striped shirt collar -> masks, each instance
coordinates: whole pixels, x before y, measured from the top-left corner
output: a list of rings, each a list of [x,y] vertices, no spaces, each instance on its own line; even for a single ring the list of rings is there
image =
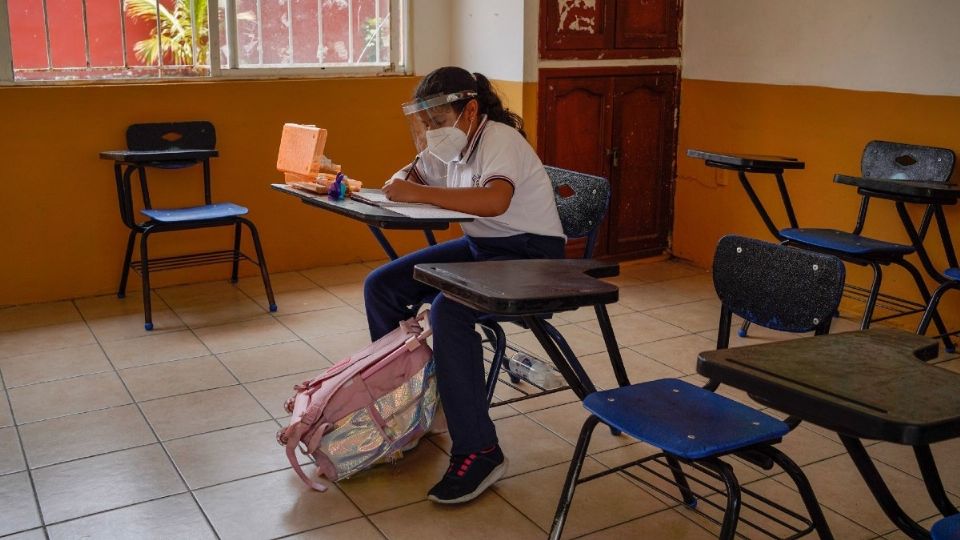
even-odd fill
[[[469,160],[475,151],[483,131],[486,126],[488,119],[487,115],[483,115],[481,119],[478,127],[473,137],[469,142],[461,157],[460,162],[465,162]]]

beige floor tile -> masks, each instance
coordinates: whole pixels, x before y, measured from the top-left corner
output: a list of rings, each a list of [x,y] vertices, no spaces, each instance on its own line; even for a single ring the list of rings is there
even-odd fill
[[[681,328],[667,323],[642,313],[631,313],[610,318],[619,347],[626,347],[676,337],[689,333]],[[601,333],[599,324],[595,321],[576,324],[579,326],[590,331],[599,337]],[[566,329],[562,329],[563,333],[566,334]]]
[[[674,510],[665,510],[617,526],[584,536],[583,539],[596,540],[616,540],[628,538],[655,538],[659,540],[708,540],[716,537]]]
[[[75,299],[74,302],[80,312],[86,320],[113,317],[123,315],[143,314],[142,290],[132,290],[128,288],[125,298],[119,298],[114,294],[105,295]],[[161,297],[154,291],[151,295],[151,304],[154,310],[165,310],[169,309]]]
[[[423,439],[415,449],[404,454],[403,458],[395,463],[377,466],[338,483],[341,490],[367,515],[425,500],[428,491],[444,474],[449,464],[449,457],[434,445]]]
[[[4,427],[14,425],[14,424],[9,405],[6,395],[5,396],[6,392],[0,392],[0,427]]]
[[[945,489],[954,494],[960,496],[960,463],[957,458],[960,454],[960,438],[930,445]],[[874,458],[905,472],[917,478],[922,478],[912,447],[890,443],[879,443],[869,447],[868,453]]]
[[[271,273],[270,278],[271,286],[275,294],[281,293],[303,291],[316,288],[318,286],[298,272],[284,272],[280,273]],[[258,295],[265,295],[264,287],[262,279],[258,272],[258,275],[240,278],[235,286],[249,296],[254,297]]]
[[[109,371],[113,369],[98,344],[87,345],[0,359],[0,371],[2,371],[4,383],[8,388]]]
[[[282,447],[277,444],[276,437],[279,427],[275,421],[269,420],[264,422],[222,430],[166,442],[165,446],[190,488],[196,489],[260,474],[289,468],[290,464]],[[310,459],[299,454],[302,464]]]
[[[281,292],[275,294],[275,302],[278,307],[277,314],[292,314],[331,308],[346,305],[342,300],[325,289],[321,288],[310,282],[312,289]],[[268,302],[265,293],[261,290],[260,294],[251,294],[252,298],[264,309],[268,309]]]
[[[284,418],[290,416],[290,413],[286,412],[283,406],[287,399],[294,395],[294,386],[318,375],[318,371],[313,370],[305,372],[244,384],[244,385],[262,406],[267,409],[274,418]]]
[[[671,338],[632,346],[631,349],[666,365],[685,374],[691,374],[696,373],[697,358],[700,352],[716,349],[716,342],[699,335],[684,335],[675,338]]]
[[[350,284],[330,285],[326,285],[324,288],[344,303],[352,305],[363,304],[364,300],[363,283],[348,283]]]
[[[4,537],[4,540],[46,540],[47,538],[43,528],[34,529],[20,533]]]
[[[704,269],[698,268],[688,263],[677,260],[666,261],[649,263],[641,262],[635,264],[621,265],[621,275],[648,282],[657,282],[691,276],[706,273]]]
[[[900,530],[898,530],[885,534],[882,538],[885,540],[909,540],[910,537]],[[943,517],[938,515],[938,516],[917,522],[920,526],[928,530],[930,530],[937,521]]]
[[[371,343],[369,331],[364,329],[334,335],[309,338],[305,341],[324,356],[331,364],[335,363],[360,350]]]
[[[160,304],[153,306],[151,314],[151,320],[154,328],[148,332],[144,327],[145,318],[142,309],[134,313],[98,317],[94,318],[87,318],[87,323],[99,341],[103,343],[142,337],[183,329],[185,326],[183,322],[174,312]]]
[[[181,492],[186,489],[160,445],[156,444],[103,455],[35,470],[33,476],[44,518],[49,524]]]
[[[381,540],[384,538],[368,519],[364,518],[359,518],[325,527],[289,537],[292,540],[339,540],[343,539],[358,540]]]
[[[670,280],[660,284],[665,288],[691,297],[696,300],[717,299],[712,273],[704,273],[697,275]]]
[[[362,283],[371,269],[363,264],[357,263],[348,265],[321,267],[301,271],[300,273],[318,285],[323,287],[335,285],[354,283]]]
[[[155,443],[157,440],[135,405],[127,405],[101,410],[66,416],[20,426],[21,437],[31,468],[39,467],[114,451]]]
[[[41,523],[29,477],[25,471],[0,477],[0,536],[38,527]]]
[[[226,280],[204,282],[166,287],[154,291],[174,310],[188,306],[216,302],[225,302],[247,298],[246,294],[235,285]]]
[[[169,361],[198,357],[208,355],[210,352],[202,342],[196,338],[192,331],[184,330],[174,332],[155,334],[127,340],[103,343],[103,347],[110,360],[117,369],[123,369]]]
[[[956,373],[960,373],[960,359],[947,360],[948,361],[937,364],[938,366],[942,368]]]
[[[79,346],[94,344],[95,340],[85,322],[79,321],[10,331],[0,333],[0,358],[9,357]]]
[[[118,540],[135,539],[169,539],[173,538],[194,539],[216,538],[190,494],[182,494],[111,511],[51,526],[48,530],[51,539],[101,538]]]
[[[235,323],[256,318],[265,314],[266,310],[247,297],[229,300],[216,299],[201,303],[191,303],[181,307],[174,307],[175,312],[185,324],[194,329],[210,326],[215,326],[230,323]]]
[[[682,373],[668,366],[646,357],[630,349],[620,349],[621,357],[630,382],[634,384],[664,378],[682,378]],[[589,376],[597,388],[610,389],[620,386],[616,380],[608,354],[604,352],[598,354],[581,357],[580,361]]]
[[[20,423],[25,423],[127,404],[131,402],[130,397],[116,373],[111,372],[79,377],[70,379],[15,388],[8,391],[16,419]]]
[[[563,391],[536,397],[513,403],[509,406],[520,412],[527,413],[569,403],[580,402],[579,398],[574,394],[572,390]]]
[[[618,303],[631,310],[638,311],[643,311],[693,302],[697,300],[694,296],[677,291],[662,283],[648,283],[620,288]]]
[[[313,371],[318,374],[331,365],[324,357],[301,340],[225,353],[217,354],[221,361],[240,381],[244,383],[272,378],[285,375]]]
[[[633,286],[637,286],[646,283],[646,282],[636,278],[627,277],[622,275],[606,278],[602,278],[602,282],[603,281],[616,285],[620,288],[628,287]]]
[[[834,441],[806,428],[806,424],[802,424],[791,432],[787,434],[776,447],[783,452],[794,461],[801,466],[844,454],[845,450],[842,445]]]
[[[716,299],[708,299],[685,304],[661,308],[646,311],[645,314],[671,324],[692,333],[706,331],[717,327],[720,316],[720,301]]]
[[[365,316],[352,307],[344,306],[299,314],[283,315],[277,317],[283,324],[303,339],[331,336],[348,332],[367,329],[367,322]]]
[[[144,414],[157,433],[161,440],[166,440],[204,433],[269,419],[269,415],[262,408],[240,385],[170,397],[143,403],[141,405]]]
[[[391,540],[422,540],[426,538],[455,538],[459,540],[476,540],[494,538],[503,540],[543,538],[546,534],[532,522],[494,493],[488,492],[468,504],[462,505],[441,505],[426,501],[370,516],[371,521]]]
[[[495,421],[499,442],[511,463],[506,474],[511,476],[563,462],[569,460],[573,453],[573,446],[567,443],[561,438],[526,417],[521,415]]]
[[[14,306],[0,309],[0,332],[4,332],[29,328],[80,321],[81,317],[74,304],[70,301],[55,302]]]
[[[198,500],[221,538],[271,538],[306,531],[330,524],[362,516],[360,512],[342,493],[335,485],[331,485],[326,493],[311,491],[292,471],[285,470],[195,491]]]
[[[25,465],[18,435],[16,427],[9,427],[7,428],[0,428],[0,475],[7,474],[20,471],[25,469]]]
[[[214,353],[220,353],[297,340],[297,336],[269,315],[239,322],[234,322],[223,325],[200,328],[195,331],[200,340]]]
[[[527,416],[548,429],[568,442],[571,446],[576,445],[582,427],[589,414],[580,403],[572,403],[564,405],[530,413]],[[616,436],[612,435],[610,430],[602,425],[598,425],[594,430],[588,453],[596,453],[631,444],[636,441],[625,435]],[[567,458],[571,458],[573,454],[571,450]]]
[[[610,475],[578,486],[564,528],[564,538],[571,538],[618,524],[666,508],[664,504],[619,475]],[[569,466],[568,462],[555,466],[502,480],[494,485],[494,490],[507,501],[544,530],[550,530],[559,498]],[[582,472],[584,476],[599,472],[604,469],[595,463],[585,463]]]
[[[847,455],[843,455],[806,466],[804,469],[821,504],[853,520],[862,526],[880,534],[891,531],[894,527],[885,516],[851,461]],[[937,513],[926,493],[922,481],[882,463],[877,463],[877,467],[901,506],[907,514],[915,519],[924,519]]]
[[[594,307],[582,307],[575,310],[554,313],[553,318],[555,322],[560,321],[571,323],[588,321],[592,320],[596,320],[596,312]],[[621,303],[615,303],[606,305],[608,316],[618,315],[633,312],[633,310]],[[518,325],[509,325],[513,327]]]
[[[200,357],[126,369],[119,372],[134,398],[138,401],[144,401],[215,388],[234,385],[237,381],[215,356]]]
[[[576,324],[565,324],[556,328],[568,343],[577,356],[595,354],[606,350],[605,342],[599,332],[599,326],[596,333],[590,330],[596,323],[587,322]],[[528,331],[520,334],[511,335],[508,339],[508,343],[525,350],[542,359],[548,359],[548,356],[532,332]],[[623,315],[619,317],[627,317],[631,315]]]

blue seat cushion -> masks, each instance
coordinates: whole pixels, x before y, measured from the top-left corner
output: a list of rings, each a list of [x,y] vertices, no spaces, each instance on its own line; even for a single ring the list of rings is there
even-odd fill
[[[931,534],[932,540],[960,540],[960,514],[954,514],[935,523],[931,530]]]
[[[899,258],[914,252],[913,246],[882,241],[833,229],[799,228],[789,228],[780,230],[781,235],[791,241],[833,252],[855,256],[866,257]]]
[[[637,439],[677,456],[693,460],[723,454],[760,443],[777,441],[790,430],[784,422],[730,399],[677,379],[662,379],[590,394],[584,401],[585,408],[609,425]]]
[[[199,221],[222,219],[244,215],[249,212],[247,208],[231,203],[214,203],[216,204],[184,208],[160,209],[142,209],[141,213],[154,221],[167,223],[174,222]]]
[[[960,268],[949,268],[943,273],[948,277],[954,280],[960,281]]]

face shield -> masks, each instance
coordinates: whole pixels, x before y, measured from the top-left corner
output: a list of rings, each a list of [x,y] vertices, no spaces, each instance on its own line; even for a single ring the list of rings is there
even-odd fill
[[[463,91],[447,94],[441,94],[429,96],[425,98],[413,100],[402,105],[403,112],[408,121],[412,137],[417,149],[418,154],[423,152],[427,147],[427,141],[426,132],[438,128],[454,126],[459,115],[454,109],[452,104],[458,101],[476,98],[477,93],[470,91]]]

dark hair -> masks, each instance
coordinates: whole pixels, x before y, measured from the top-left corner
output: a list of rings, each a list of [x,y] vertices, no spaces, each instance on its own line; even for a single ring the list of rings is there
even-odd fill
[[[446,94],[463,91],[473,91],[477,93],[476,99],[479,106],[479,114],[485,114],[491,120],[503,123],[515,128],[526,138],[522,118],[515,113],[505,108],[499,96],[485,76],[479,73],[471,73],[459,67],[449,66],[436,69],[424,77],[418,85],[414,93],[414,99],[423,98],[438,94]],[[454,110],[459,114],[470,100],[462,100],[451,104]]]

